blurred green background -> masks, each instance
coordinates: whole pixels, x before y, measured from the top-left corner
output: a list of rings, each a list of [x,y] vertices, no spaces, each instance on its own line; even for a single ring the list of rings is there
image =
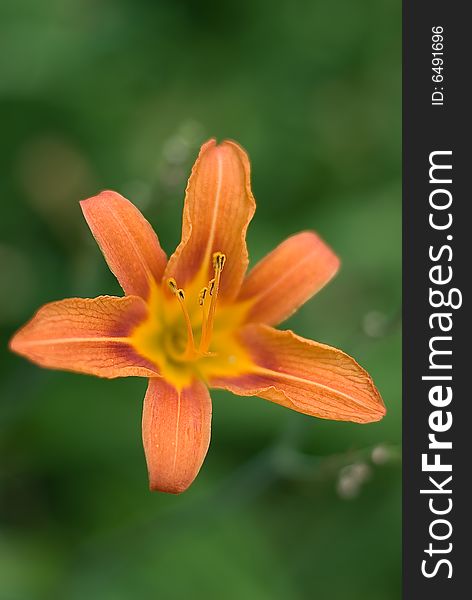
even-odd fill
[[[2,0],[0,7],[0,113],[1,117],[0,252],[1,401],[0,406],[0,600],[100,600],[220,598],[231,600],[391,600],[400,598],[401,473],[400,234],[400,10],[400,0],[201,1],[152,0]],[[382,423],[361,426],[312,419],[258,399],[214,393],[213,442],[200,475],[187,493],[177,497],[149,493],[140,432],[141,404],[147,382],[137,379],[107,381],[66,373],[44,371],[7,352],[8,337],[43,303],[64,297],[121,294],[81,216],[78,200],[110,187],[135,201],[155,227],[168,253],[179,241],[183,191],[199,146],[209,136],[236,138],[250,153],[258,210],[249,232],[250,259],[257,260],[287,236],[306,227],[316,229],[338,252],[344,265],[336,279],[286,324],[302,335],[344,348],[372,373],[389,411]]]

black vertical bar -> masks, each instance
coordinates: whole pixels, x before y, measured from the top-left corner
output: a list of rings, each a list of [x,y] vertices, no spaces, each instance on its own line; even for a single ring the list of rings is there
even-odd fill
[[[472,150],[470,141],[472,132],[468,92],[472,69],[471,24],[466,15],[468,2],[428,0],[403,0],[403,295],[404,303],[403,344],[403,454],[404,458],[403,521],[403,595],[406,600],[462,599],[472,597],[469,580],[472,576],[471,527],[472,497],[472,357],[470,305],[470,281],[472,277],[472,196],[470,188]],[[441,290],[446,296],[453,288],[453,303],[457,304],[462,294],[462,307],[431,307],[430,290]],[[444,69],[433,71],[434,34],[442,29]],[[444,395],[450,386],[453,395],[450,404],[439,407],[430,402],[430,389],[439,385]],[[422,470],[422,454],[427,454],[427,463],[433,462],[437,453],[442,464],[452,466],[452,471],[435,472]],[[434,336],[452,337],[432,342],[435,349],[452,350],[452,354],[435,355],[434,362],[445,368],[429,369],[431,355],[430,342]],[[430,449],[428,434],[435,434],[437,440],[452,442],[452,449]],[[433,183],[429,176],[431,152],[445,152],[434,156],[433,160],[453,168],[433,171]],[[452,417],[452,426],[440,434],[431,429],[430,414],[437,411],[442,413],[431,418],[436,428]],[[443,327],[452,323],[450,332],[441,331],[438,318],[430,317],[436,313],[449,314],[441,320]],[[429,480],[430,476],[449,493],[423,493],[419,490],[436,490],[437,486]],[[431,193],[433,204],[446,204],[450,193],[452,201],[450,208],[436,210],[430,203]],[[450,213],[453,221],[448,229],[435,229],[430,222],[430,215],[436,225],[447,224]],[[453,272],[449,283],[434,284],[431,279],[444,279]],[[451,510],[442,515],[432,513],[430,501],[434,510]],[[453,378],[433,381],[422,376]],[[453,183],[438,183],[435,179],[449,180]],[[436,294],[433,301],[439,303],[440,296]],[[453,480],[442,485],[450,475]],[[433,266],[441,266],[431,273]],[[435,522],[438,518],[448,522]]]

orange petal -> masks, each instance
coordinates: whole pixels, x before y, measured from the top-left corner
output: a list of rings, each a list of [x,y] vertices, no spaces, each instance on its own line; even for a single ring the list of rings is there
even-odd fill
[[[110,378],[125,376],[154,376],[158,374],[155,366],[149,361],[139,356],[130,344],[128,336],[135,327],[147,317],[147,308],[145,303],[140,297],[132,296],[122,298],[104,296],[93,299],[84,299],[74,298],[50,303],[42,307],[30,321],[15,334],[10,343],[10,349],[43,367],[80,372]]]
[[[225,141],[217,146],[216,140],[211,140],[202,146],[188,182],[183,215],[182,240],[169,262],[166,272],[166,277],[174,277],[180,287],[184,287],[202,270],[202,278],[205,283],[213,277],[212,254],[219,251],[227,255],[220,287],[220,297],[234,298],[238,292],[248,264],[248,255],[245,239],[247,227],[255,211],[255,203],[250,186],[250,167],[247,155],[242,148],[232,141]]]
[[[179,391],[162,378],[150,379],[144,402],[142,424],[142,433],[151,490],[177,494],[186,490],[195,479],[205,458],[210,442],[211,420],[211,398],[205,385],[198,381]]]
[[[313,232],[302,232],[287,239],[257,264],[251,271],[244,281],[239,295],[238,300],[252,302],[247,315],[247,322],[259,322],[274,325],[286,319],[304,303],[322,288],[335,274],[339,267],[339,260],[329,247]]]
[[[160,282],[166,265],[166,256],[161,247],[154,231],[149,223],[132,203],[114,191],[104,191],[98,195],[80,202],[84,216],[111,270],[117,278],[121,286],[127,295],[137,295],[147,299],[149,293],[151,281]]]
[[[254,367],[250,373],[237,377],[217,377],[209,380],[209,384],[214,387],[224,388],[243,396],[256,395],[300,412],[320,418],[365,423],[381,420],[386,411],[381,398],[368,373],[358,365],[354,359],[341,351],[332,347],[299,337],[290,331],[279,331],[264,325],[248,325],[241,329],[240,336],[241,343],[246,346],[254,362]]]

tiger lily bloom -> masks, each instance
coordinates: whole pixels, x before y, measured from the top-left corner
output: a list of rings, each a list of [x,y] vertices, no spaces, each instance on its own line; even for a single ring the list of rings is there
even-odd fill
[[[381,420],[386,410],[369,374],[350,357],[336,348],[303,338],[290,331],[279,331],[272,327],[287,318],[334,276],[340,263],[330,248],[313,232],[303,232],[288,238],[257,264],[247,276],[248,256],[245,233],[256,208],[250,185],[250,165],[245,151],[234,142],[210,140],[203,145],[187,183],[181,242],[168,261],[154,231],[136,207],[119,194],[108,190],[81,202],[82,212],[109,266],[124,290],[125,297],[102,296],[92,299],[73,298],[47,304],[11,339],[11,349],[42,367],[67,370],[109,378],[138,375],[149,379],[143,407],[142,434],[151,490],[176,493],[186,490],[198,473],[209,448],[212,406],[208,388],[226,389],[243,396],[257,396],[305,414],[326,419],[364,423]]]

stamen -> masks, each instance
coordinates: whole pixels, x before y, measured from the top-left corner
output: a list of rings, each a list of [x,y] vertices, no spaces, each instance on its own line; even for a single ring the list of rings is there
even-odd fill
[[[199,305],[203,307],[204,305],[206,294],[208,293],[208,289],[209,288],[205,287],[200,291],[199,298]]]
[[[175,294],[177,293],[178,287],[175,279],[173,278],[169,278],[167,281],[167,283],[171,291]]]
[[[187,344],[186,349],[184,355],[185,358],[190,358],[194,356],[196,352],[194,339],[192,327],[190,317],[186,306],[185,299],[185,294],[183,289],[179,289],[176,282],[174,278],[169,278],[167,281],[168,286],[179,302],[181,308],[183,313],[187,329]]]
[[[199,304],[202,309],[202,317],[201,336],[200,340],[199,353],[201,352],[202,344],[202,340],[206,337],[206,333],[207,321],[206,312],[205,301],[207,294],[211,294],[211,287],[209,292],[209,287],[204,287],[201,291],[199,295]]]
[[[217,270],[222,271],[225,263],[226,257],[223,253],[219,252],[217,252],[213,254],[213,265],[215,272],[215,274]]]
[[[207,318],[205,318],[205,309],[203,313],[202,332],[199,349],[200,353],[205,354],[207,353],[211,338],[213,328],[216,305],[220,282],[221,274],[225,263],[226,257],[223,253],[219,252],[213,253],[213,264],[215,276],[209,283],[208,288],[210,297],[211,297]]]

